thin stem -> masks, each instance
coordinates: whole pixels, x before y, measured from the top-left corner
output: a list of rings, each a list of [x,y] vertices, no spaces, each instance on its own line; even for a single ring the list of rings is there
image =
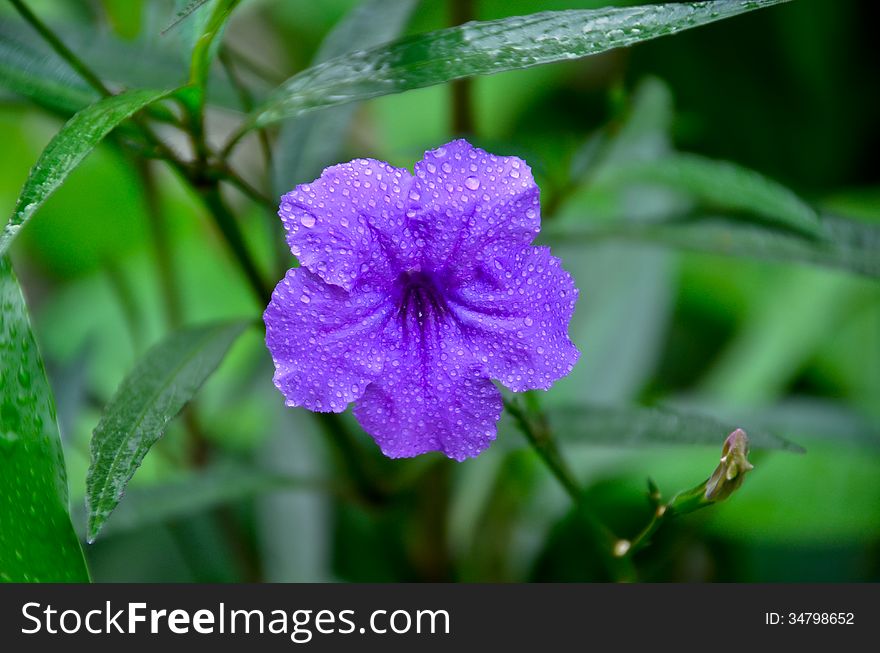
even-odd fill
[[[475,133],[475,128],[473,116],[473,82],[471,78],[463,78],[452,82],[451,86],[452,114],[452,132],[456,135],[470,135]],[[453,27],[474,20],[473,0],[449,0],[449,6],[451,17]]]
[[[154,171],[149,161],[137,159],[136,164],[141,180],[156,260],[156,267],[168,325],[173,328],[181,324],[182,310],[180,298],[175,286],[175,276],[174,262],[169,241],[165,218],[160,205],[160,193],[156,183]]]
[[[237,73],[235,64],[228,48],[224,46],[220,49],[219,56],[220,61],[232,84],[239,96],[242,107],[245,112],[249,112],[255,107],[254,97],[244,82]],[[265,129],[259,129],[257,133],[267,175],[271,180],[272,174],[272,155],[268,137]]]
[[[237,64],[263,80],[273,86],[278,86],[284,81],[285,77],[280,74],[270,70],[252,59],[249,56],[238,50],[229,43],[224,43],[222,47],[227,52],[230,57],[235,59]]]
[[[364,463],[365,458],[340,415],[333,413],[313,413],[319,426],[333,448],[339,464],[342,469],[351,480],[355,491],[370,505],[381,505],[387,500],[387,493],[384,488],[380,487],[371,471],[367,469]]]
[[[516,421],[526,438],[572,500],[578,514],[598,539],[599,549],[608,572],[616,581],[629,582],[636,579],[635,570],[629,558],[619,555],[620,544],[625,541],[617,538],[595,513],[585,499],[583,490],[559,451],[545,418],[540,414],[535,418],[515,402],[504,399],[504,405]],[[538,412],[533,408],[532,413]]]
[[[18,12],[47,42],[86,82],[102,95],[108,98],[112,93],[95,74],[26,6],[22,0],[9,0]]]
[[[218,179],[225,181],[235,187],[252,200],[273,210],[277,209],[277,204],[266,195],[253,186],[238,173],[227,164],[221,163],[208,169],[206,173],[209,176],[214,176]]]
[[[224,202],[218,185],[215,181],[202,189],[202,197],[211,214],[214,221],[243,270],[248,281],[259,302],[264,305],[271,295],[272,288],[266,284],[245,243],[243,236],[233,215]]]
[[[142,325],[143,321],[131,288],[122,270],[114,260],[108,259],[104,264],[107,269],[106,277],[111,289],[119,304],[129,333],[134,351],[139,352],[144,342]]]
[[[525,410],[516,403],[505,399],[504,405],[516,421],[526,438],[575,504],[582,504],[583,492],[570,469],[562,457],[548,429],[543,425],[536,425]]]

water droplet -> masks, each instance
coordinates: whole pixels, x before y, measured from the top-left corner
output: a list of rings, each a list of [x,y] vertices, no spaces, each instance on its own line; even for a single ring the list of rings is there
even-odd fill
[[[314,226],[316,221],[315,217],[311,214],[305,213],[300,217],[300,221],[303,226],[307,228],[310,228]]]
[[[307,304],[310,302],[310,298],[308,295],[304,294],[300,296],[300,301],[303,303]]]
[[[468,189],[473,190],[477,190],[480,186],[480,181],[476,177],[470,176],[472,177],[467,177],[465,181],[465,185]]]

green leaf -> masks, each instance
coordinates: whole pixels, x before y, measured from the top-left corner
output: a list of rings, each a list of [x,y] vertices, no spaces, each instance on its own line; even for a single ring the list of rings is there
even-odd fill
[[[96,100],[99,96],[94,90],[86,86],[64,61],[51,52],[42,52],[15,39],[6,25],[0,25],[0,86],[29,99],[50,110],[68,116]]]
[[[67,481],[53,398],[30,325],[25,302],[11,266],[6,258],[0,258],[0,378],[0,500],[0,582],[88,582],[89,577],[78,540],[72,527],[68,511]]]
[[[19,197],[14,213],[0,235],[0,256],[6,253],[15,236],[38,208],[64,181],[67,177],[107,134],[127,118],[150,104],[170,95],[175,91],[134,90],[106,98],[82,110],[71,118],[48,144],[31,170]]]
[[[650,161],[632,161],[606,167],[599,172],[593,180],[595,184],[615,186],[637,183],[655,184],[681,191],[697,200],[701,205],[709,209],[749,212],[773,224],[795,230],[811,236],[821,236],[822,226],[815,211],[792,191],[756,172],[729,162],[714,160],[690,154],[677,154]]]
[[[168,32],[209,1],[210,0],[189,0],[182,8],[178,10],[174,19],[161,31],[162,35]]]
[[[674,260],[671,253],[613,243],[601,243],[586,250],[581,243],[560,241],[553,248],[588,301],[580,303],[570,326],[570,336],[589,365],[579,365],[547,395],[547,404],[587,399],[600,403],[617,403],[631,400],[645,384],[659,358],[672,312],[675,294]],[[624,122],[601,148],[600,166],[634,158],[653,159],[665,154],[670,147],[668,133],[672,120],[672,99],[668,88],[660,80],[649,78],[638,84]],[[636,188],[633,199],[656,208],[661,202],[653,197],[641,198],[645,193]],[[581,215],[573,215],[579,224]]]
[[[660,4],[645,6],[547,12],[483,22],[476,22],[406,38],[391,44],[338,57],[308,69],[286,81],[270,97],[265,104],[251,113],[244,129],[262,126],[316,109],[414,89],[475,75],[490,74],[592,55],[641,42],[779,3],[786,0],[717,0],[713,2]]]
[[[805,238],[793,233],[725,217],[711,216],[694,219],[637,224],[633,223],[582,229],[567,227],[563,229],[550,227],[544,235],[548,242],[592,242],[602,240],[619,240],[659,244],[691,251],[780,262],[804,263],[840,269],[873,278],[880,278],[880,227],[836,216],[822,215],[823,235],[817,239]]]
[[[87,478],[88,538],[91,542],[122,497],[128,482],[153,444],[163,435],[166,425],[194,395],[219,364],[232,344],[249,323],[239,320],[183,329],[172,334],[149,350],[131,373],[124,379],[116,393],[106,407],[99,423],[94,431],[91,443],[91,462]]]
[[[276,168],[275,188],[279,195],[288,191],[297,184],[309,181],[319,176],[323,169],[339,160],[339,152],[356,109],[356,105],[351,104],[304,116],[283,126],[278,138],[278,164]],[[347,15],[324,40],[315,58],[316,65],[350,51],[366,49],[395,38],[403,28],[416,5],[417,0],[365,0]]]
[[[164,483],[130,488],[125,495],[125,501],[115,510],[113,519],[102,530],[102,538],[110,535],[133,531],[144,527],[186,517],[238,500],[252,498],[263,493],[277,490],[306,489],[310,485],[307,481],[276,474],[259,469],[230,464],[221,464]],[[83,511],[75,511],[76,524],[85,523]]]
[[[208,78],[211,62],[216,52],[218,42],[218,37],[222,32],[232,12],[241,0],[218,0],[206,24],[203,32],[196,42],[192,55],[190,74],[190,83],[199,89],[203,89]]]
[[[580,403],[548,408],[547,415],[554,434],[562,441],[593,444],[630,446],[684,444],[701,444],[717,446],[739,425],[726,424],[708,416],[667,408],[592,406]],[[780,449],[803,453],[804,448],[768,431],[747,429],[752,448]]]

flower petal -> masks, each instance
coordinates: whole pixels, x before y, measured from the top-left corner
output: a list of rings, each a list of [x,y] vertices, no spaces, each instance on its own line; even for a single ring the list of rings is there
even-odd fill
[[[395,250],[411,248],[410,239],[404,237],[406,206],[413,180],[409,172],[372,159],[359,159],[325,169],[321,177],[310,184],[302,184],[282,197],[279,213],[286,230],[288,243],[302,265],[328,282],[350,291],[360,276],[369,271],[388,274]]]
[[[489,375],[516,392],[532,389],[548,389],[556,380],[570,373],[580,354],[566,335],[578,295],[572,278],[546,247],[527,247],[517,252],[494,258],[475,268],[469,277],[458,279],[458,287],[448,293],[447,302],[472,350],[474,356],[486,365]]]
[[[264,315],[266,327],[266,343],[276,366],[274,382],[291,406],[303,406],[313,411],[342,412],[350,402],[359,398],[367,385],[381,371],[385,354],[380,340],[384,324],[393,313],[393,306],[382,288],[361,282],[351,293],[326,283],[305,268],[290,269],[284,278],[276,287]]]
[[[394,458],[414,456],[431,451],[440,451],[449,457],[459,461],[476,456],[496,438],[496,422],[500,418],[502,403],[499,391],[486,377],[485,368],[474,363],[454,324],[433,314],[419,324],[418,316],[409,315],[401,319],[388,321],[384,339],[388,353],[382,375],[371,383],[353,409],[355,416],[364,429],[373,437],[385,455]]]
[[[462,260],[465,265],[482,253],[493,253],[530,244],[540,229],[539,189],[527,164],[517,157],[492,155],[460,139],[428,152],[415,166],[415,183],[410,196],[418,206],[410,207],[410,224],[413,228],[429,262],[435,267]]]

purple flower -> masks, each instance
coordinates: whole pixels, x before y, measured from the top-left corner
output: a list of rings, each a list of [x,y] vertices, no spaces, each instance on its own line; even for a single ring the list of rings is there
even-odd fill
[[[516,392],[547,387],[570,371],[580,355],[566,335],[578,293],[571,278],[547,248],[530,246],[540,227],[539,190],[528,167],[520,158],[495,156],[458,139],[429,152],[415,167],[415,175],[380,161],[361,159],[330,167],[313,183],[300,185],[282,198],[279,213],[287,232],[287,241],[302,267],[290,270],[276,288],[265,314],[266,342],[276,366],[274,381],[289,405],[325,412],[341,412],[353,401],[355,417],[388,457],[408,457],[437,450],[458,461],[480,454],[495,438],[503,401],[491,378]]]

